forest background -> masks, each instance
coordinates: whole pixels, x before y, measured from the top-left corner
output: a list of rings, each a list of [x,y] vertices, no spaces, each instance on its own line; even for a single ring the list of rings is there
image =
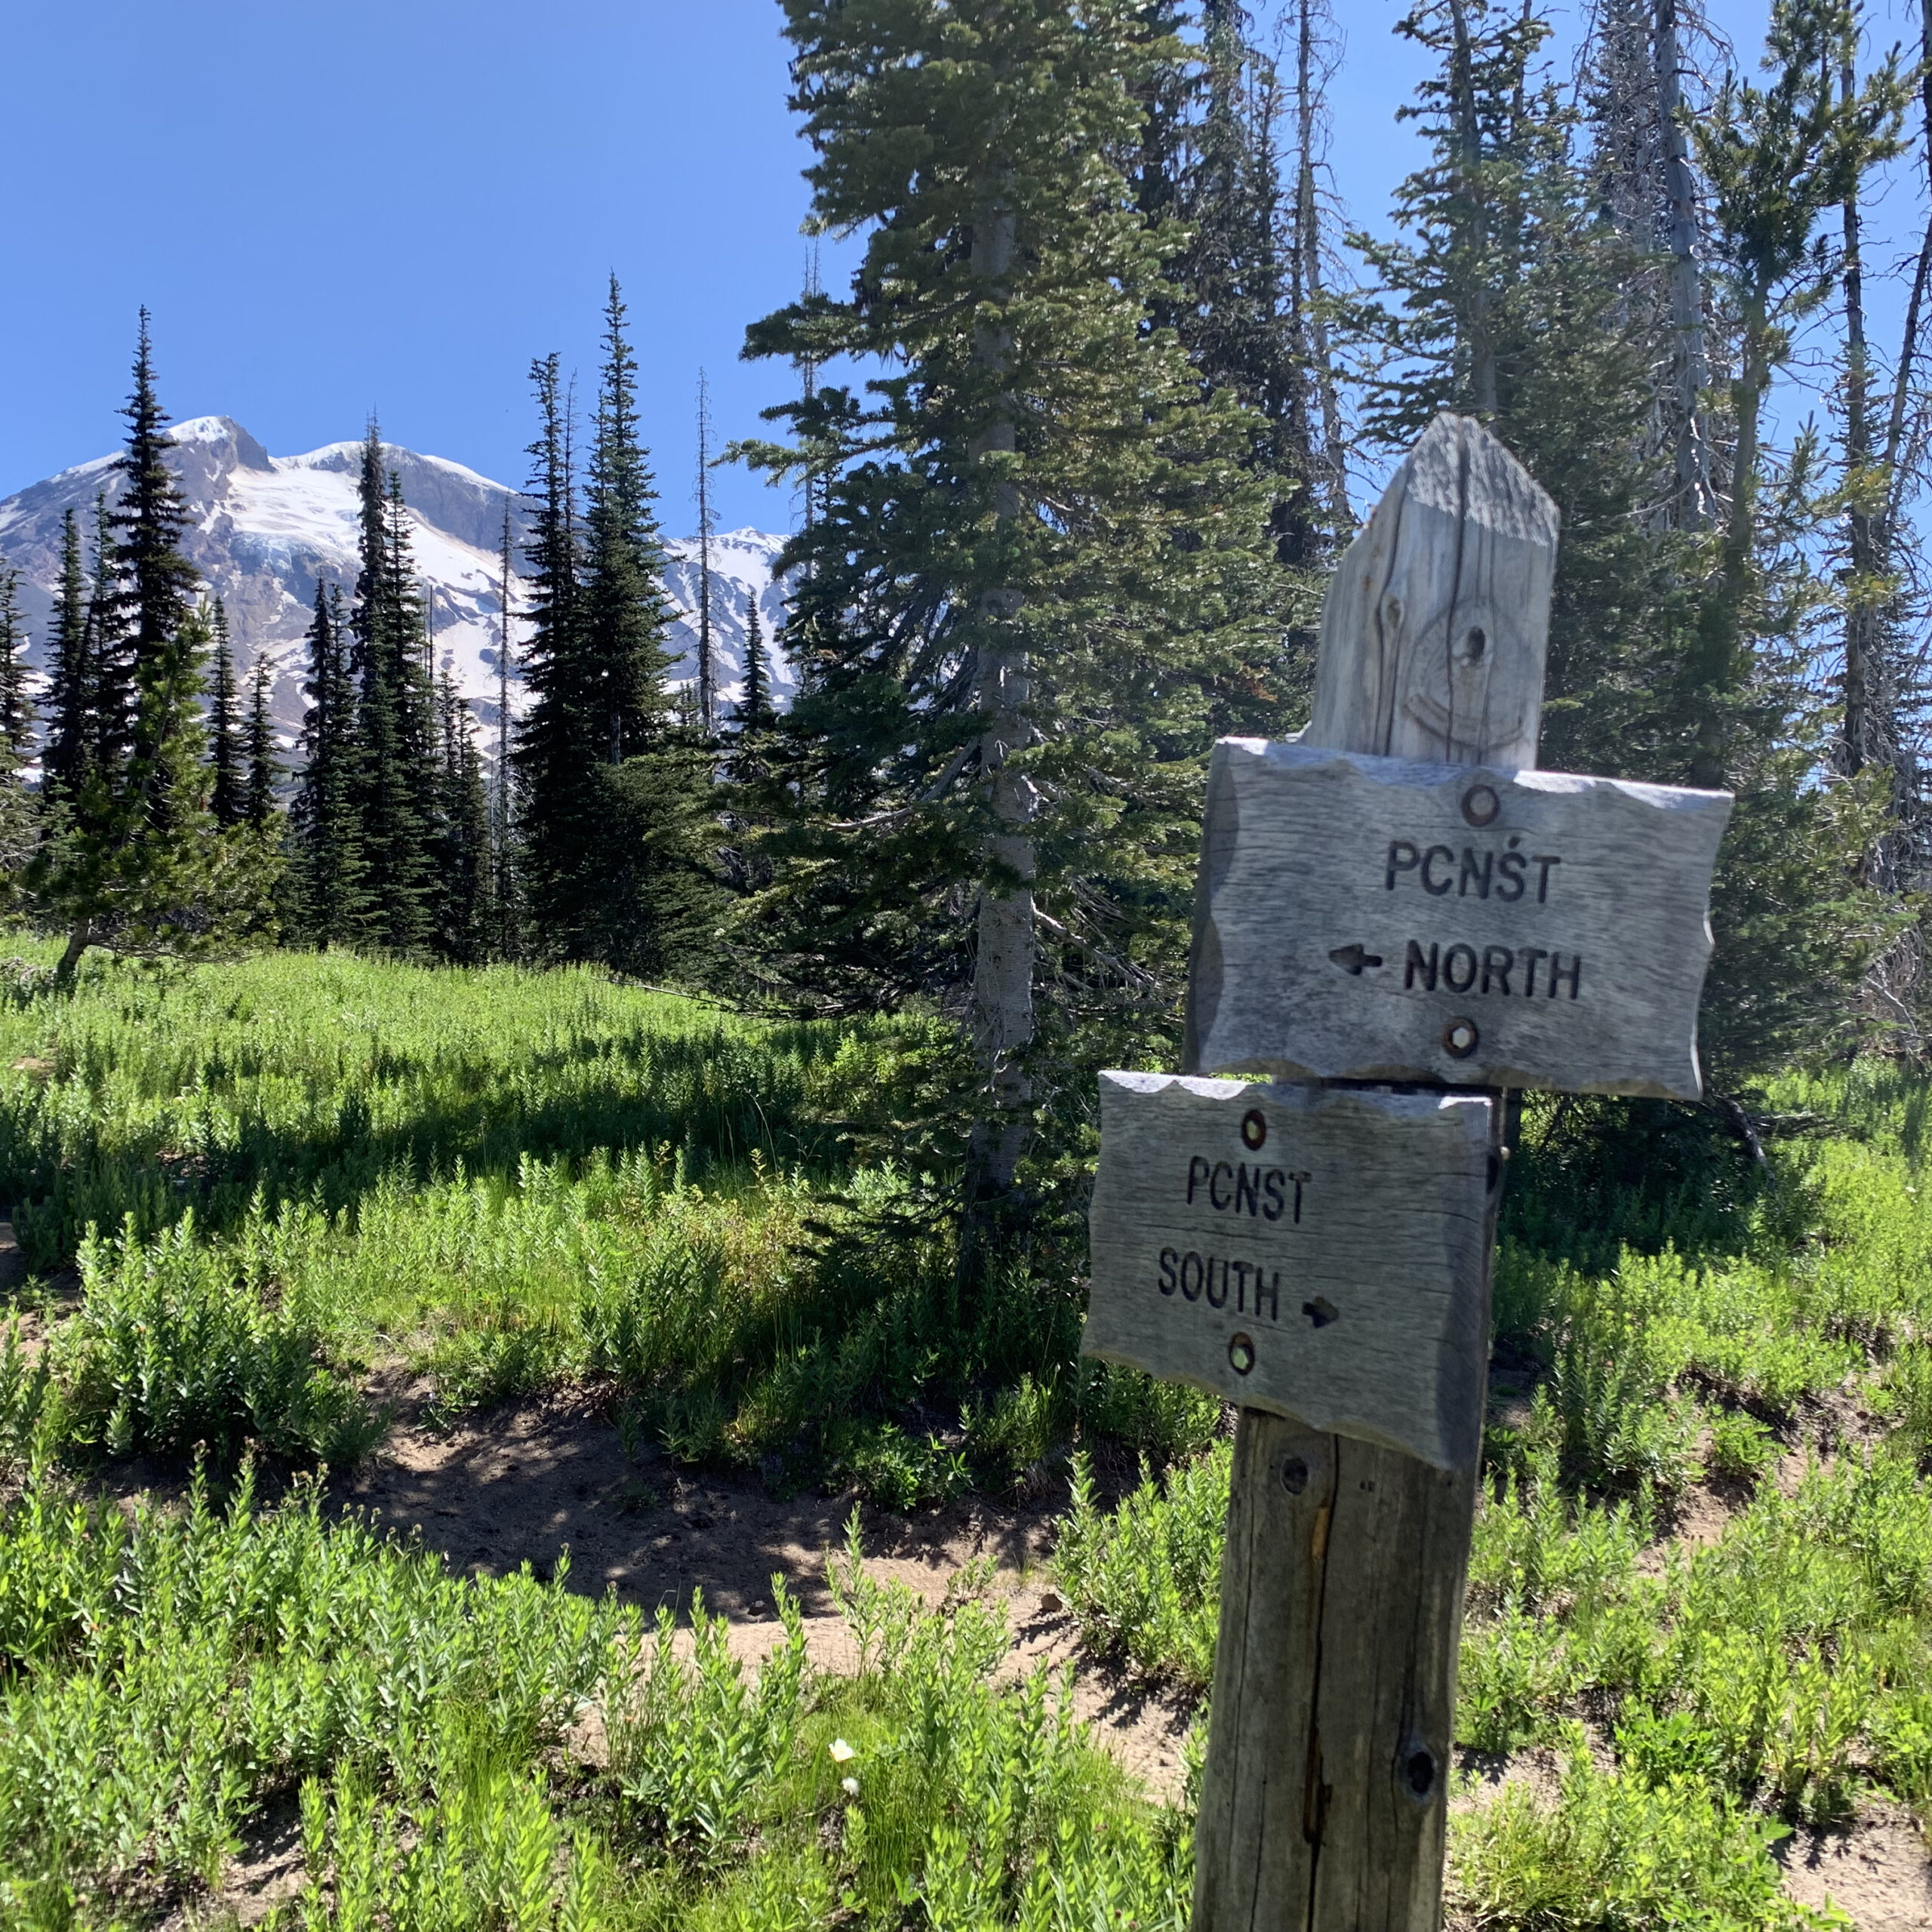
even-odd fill
[[[1919,380],[1931,251],[1877,259],[1872,211],[1932,150],[1932,91],[1918,55],[1845,6],[1779,5],[1755,74],[1691,11],[1601,6],[1560,75],[1547,20],[1444,2],[1414,10],[1396,30],[1431,65],[1397,115],[1423,149],[1378,234],[1348,228],[1326,165],[1337,35],[1312,4],[1263,17],[1210,2],[997,13],[884,8],[857,24],[791,8],[794,100],[813,150],[811,229],[859,254],[845,288],[807,288],[749,331],[744,355],[792,371],[795,398],[765,412],[790,435],[728,451],[798,493],[786,648],[801,673],[800,702],[777,715],[754,638],[742,703],[723,715],[701,593],[697,688],[671,701],[663,552],[626,307],[614,275],[587,421],[559,355],[535,361],[531,535],[519,565],[504,531],[505,639],[531,700],[491,775],[456,691],[436,684],[400,494],[372,421],[363,461],[359,576],[317,591],[298,777],[284,788],[262,699],[238,692],[223,620],[175,548],[183,524],[144,318],[118,492],[86,531],[71,515],[35,729],[16,657],[6,669],[7,860],[23,907],[68,933],[63,979],[88,948],[203,952],[249,933],[447,958],[583,960],[823,1014],[915,1004],[954,1022],[964,1051],[922,1128],[921,1157],[997,1214],[1077,1183],[1091,1071],[1103,1060],[1171,1060],[1201,756],[1216,733],[1284,731],[1300,721],[1323,581],[1391,460],[1441,408],[1484,417],[1554,494],[1564,517],[1543,758],[1555,766],[1737,789],[1703,1037],[1719,1096],[1801,1057],[1918,1039],[1924,679],[1916,518],[1924,438]],[[700,537],[709,528],[710,463],[699,469]]]

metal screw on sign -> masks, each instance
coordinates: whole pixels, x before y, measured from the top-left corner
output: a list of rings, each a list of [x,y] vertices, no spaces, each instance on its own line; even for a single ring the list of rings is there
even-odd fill
[[[1494,789],[1487,784],[1480,784],[1471,788],[1463,796],[1461,804],[1462,815],[1470,826],[1480,829],[1494,823],[1500,811],[1500,801]]]

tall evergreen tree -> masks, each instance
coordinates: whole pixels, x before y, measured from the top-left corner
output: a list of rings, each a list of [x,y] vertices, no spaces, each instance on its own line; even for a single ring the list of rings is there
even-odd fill
[[[1254,424],[1225,392],[1206,404],[1171,332],[1146,325],[1164,248],[1138,208],[1135,183],[1151,63],[1177,54],[1149,42],[1140,8],[1118,0],[963,0],[948,8],[786,0],[798,106],[814,147],[814,222],[869,238],[848,300],[783,310],[753,328],[748,352],[795,359],[806,349],[884,365],[863,395],[830,383],[785,410],[804,449],[838,449],[824,515],[780,560],[801,573],[794,624],[808,641],[808,683],[787,723],[811,758],[808,822],[754,912],[793,983],[857,1001],[920,985],[963,1007],[982,1069],[971,1192],[990,1205],[1010,1195],[1035,1112],[1063,1090],[1044,1075],[1050,1054],[1145,1051],[1175,1013],[1198,831],[1198,785],[1219,684],[1265,685],[1274,643],[1247,614],[1267,605],[1264,491],[1244,473]],[[766,448],[756,459],[783,467],[796,453]]]
[[[258,832],[266,832],[273,820],[275,788],[283,768],[277,758],[271,709],[274,667],[264,651],[258,657],[253,675],[246,736],[247,768],[245,804],[247,822]]]
[[[517,958],[522,947],[519,878],[518,875],[516,787],[511,754],[512,718],[509,690],[513,655],[512,637],[514,592],[511,519],[507,506],[504,514],[500,553],[500,631],[498,647],[497,745],[492,818],[492,875],[491,900],[497,924],[492,943],[497,958]]]
[[[740,733],[755,736],[769,730],[773,718],[769,673],[758,597],[754,590],[749,600],[746,619],[743,694],[736,711]]]
[[[210,808],[217,823],[226,827],[241,822],[245,814],[245,780],[234,662],[225,608],[218,598],[211,607],[214,647],[213,678],[208,728],[210,747],[211,787]]]
[[[491,903],[491,854],[488,802],[469,709],[457,691],[453,676],[445,672],[438,686],[439,757],[439,817],[438,948],[445,957],[463,964],[479,963],[488,954],[494,917]]]
[[[1774,587],[1761,534],[1739,525],[1763,479],[1763,457],[1747,424],[1735,438],[1728,532],[1696,528],[1697,438],[1682,423],[1677,383],[1681,346],[1666,152],[1646,186],[1641,143],[1629,138],[1629,54],[1616,86],[1598,76],[1583,93],[1596,137],[1593,152],[1579,152],[1579,115],[1538,63],[1547,20],[1509,1],[1426,0],[1401,25],[1438,63],[1417,96],[1430,161],[1398,190],[1396,238],[1365,246],[1380,294],[1357,318],[1384,358],[1366,417],[1372,435],[1404,447],[1440,408],[1482,414],[1556,500],[1562,515],[1541,754],[1546,764],[1675,783],[1725,785],[1739,794],[1713,894],[1717,947],[1700,1036],[1719,1091],[1835,1030],[1875,927],[1875,907],[1846,884],[1855,808],[1811,783],[1810,705],[1794,631],[1807,598],[1800,559],[1789,597]],[[1757,180],[1774,202],[1788,198],[1804,168],[1791,146]],[[1753,201],[1739,168],[1732,209],[1740,222]],[[1730,640],[1714,657],[1713,622]]]
[[[26,644],[18,598],[18,572],[0,565],[0,749],[11,753],[23,765],[31,759],[35,748],[35,712],[26,681],[26,668],[19,654]]]
[[[1539,14],[1478,0],[1430,0],[1406,16],[1398,30],[1435,56],[1437,65],[1403,113],[1420,123],[1429,159],[1397,189],[1394,238],[1363,246],[1378,288],[1354,318],[1362,346],[1379,360],[1364,415],[1367,434],[1390,451],[1406,449],[1441,410],[1481,415],[1556,500],[1563,520],[1552,617],[1542,757],[1552,767],[1670,780],[1684,776],[1685,721],[1668,697],[1685,644],[1680,579],[1697,566],[1682,545],[1652,534],[1647,508],[1667,495],[1651,439],[1657,356],[1650,310],[1632,311],[1624,294],[1647,260],[1643,242],[1605,214],[1577,148],[1579,118],[1538,62],[1549,27]]]
[[[1922,479],[1918,455],[1924,433],[1909,402],[1923,359],[1927,290],[1932,284],[1932,208],[1929,208],[1890,368],[1868,338],[1863,230],[1866,202],[1883,188],[1863,167],[1839,208],[1844,337],[1839,399],[1843,431],[1843,703],[1835,759],[1840,773],[1881,795],[1884,815],[1860,863],[1863,878],[1890,896],[1925,876],[1932,852],[1932,815],[1922,774],[1928,702],[1932,697],[1915,635],[1924,606],[1903,537]],[[1923,917],[1874,958],[1867,990],[1886,1025],[1924,1032],[1921,1014],[1932,990]],[[1922,163],[1932,162],[1932,9],[1921,9],[1918,141]],[[1857,35],[1840,37],[1839,100],[1848,106],[1859,94]]]
[[[38,801],[28,786],[27,773],[35,750],[35,710],[28,689],[26,665],[20,654],[27,643],[19,610],[17,573],[0,566],[0,900],[11,899],[37,845],[39,829]]]
[[[370,937],[378,944],[406,953],[428,944],[434,924],[435,737],[422,616],[399,479],[387,470],[378,428],[372,420],[365,438],[358,474],[359,568],[351,620],[352,666],[358,687],[356,777],[361,844],[369,904]]]
[[[349,660],[349,641],[339,587],[318,583],[307,644],[306,709],[302,732],[303,768],[291,811],[295,860],[293,885],[296,928],[307,943],[320,946],[352,944],[368,936],[369,910],[361,832],[357,685]]]
[[[105,492],[97,494],[85,649],[88,699],[87,726],[89,761],[98,774],[112,773],[124,762],[131,749],[136,696],[131,648],[120,608],[118,568],[108,496]],[[77,800],[77,811],[85,808]],[[102,797],[111,795],[111,786]]]
[[[575,518],[567,423],[554,358],[536,368],[540,419],[532,545],[533,633],[525,655],[532,706],[519,731],[516,758],[523,782],[522,854],[530,913],[540,946],[558,956],[594,958],[652,977],[689,970],[694,910],[708,891],[700,827],[712,804],[709,777],[669,719],[664,678],[674,659],[666,642],[674,612],[663,586],[664,552],[648,459],[638,438],[635,359],[627,340],[621,291],[613,277],[605,308],[603,361],[580,533]]]
[[[393,642],[392,669],[402,766],[413,820],[420,829],[417,860],[426,918],[435,901],[434,858],[442,832],[442,792],[439,780],[439,729],[432,640],[432,592],[418,577],[400,473],[390,471],[386,496],[387,574]]]
[[[195,572],[178,546],[187,511],[167,463],[166,418],[155,393],[147,316],[142,313],[118,503],[106,522],[115,537],[95,601],[97,630],[91,645],[97,697],[97,757],[28,875],[44,911],[67,924],[69,939],[58,973],[69,978],[88,946],[97,943],[149,953],[192,954],[234,940],[266,923],[275,864],[262,842],[242,829],[221,834],[207,809],[208,782],[201,708],[210,626],[195,605]]]
[[[89,759],[93,708],[90,677],[88,591],[78,516],[70,506],[63,518],[60,574],[54,607],[49,645],[48,733],[43,759],[43,786],[48,797],[71,801],[78,794]]]
[[[587,744],[592,681],[583,666],[577,603],[580,565],[571,435],[558,356],[533,360],[531,374],[539,412],[539,432],[528,451],[536,464],[527,494],[531,501],[523,669],[531,703],[517,728],[513,758],[521,791],[524,885],[536,947],[553,955],[570,956],[581,944],[584,918],[581,901],[588,866],[582,841],[595,832],[594,773],[603,748]]]
[[[1857,18],[1845,0],[1775,0],[1764,61],[1770,80],[1761,89],[1732,75],[1695,131],[1739,318],[1737,366],[1730,387],[1735,446],[1728,510],[1721,533],[1720,571],[1700,612],[1696,647],[1687,669],[1687,696],[1697,712],[1693,782],[1712,786],[1724,783],[1732,763],[1728,749],[1737,703],[1747,702],[1757,583],[1761,411],[1778,365],[1792,352],[1790,325],[1829,291],[1833,263],[1814,247],[1823,218],[1855,195],[1864,171],[1897,152],[1906,94],[1894,54],[1850,96],[1841,97],[1840,72],[1857,40]]]

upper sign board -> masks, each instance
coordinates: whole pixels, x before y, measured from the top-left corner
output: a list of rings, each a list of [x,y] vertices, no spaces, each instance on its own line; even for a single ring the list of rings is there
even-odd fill
[[[1109,1072],[1101,1075],[1102,1152],[1090,1216],[1092,1279],[1083,1351],[1204,1387],[1237,1403],[1398,1448],[1442,1468],[1471,1466],[1479,1450],[1487,1350],[1487,1215],[1499,1171],[1487,1095],[1410,1094]]]
[[[1285,743],[1229,738],[1215,747],[1189,977],[1189,1063],[1206,1071],[1301,1079],[1419,1081],[1694,1099],[1700,1094],[1695,1020],[1711,943],[1707,898],[1730,795],[1529,770],[1516,771],[1374,757]]]

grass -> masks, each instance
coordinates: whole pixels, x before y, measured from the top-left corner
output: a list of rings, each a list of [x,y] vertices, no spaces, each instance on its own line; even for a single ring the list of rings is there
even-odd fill
[[[1081,1312],[1076,1275],[1013,1269],[963,1294],[944,1216],[934,1211],[945,1158],[916,1128],[958,1072],[954,1035],[930,1020],[775,1025],[573,971],[428,970],[341,957],[283,954],[187,972],[92,964],[72,1001],[53,998],[33,962],[15,968],[0,1004],[0,1192],[35,1268],[78,1272],[84,1307],[55,1349],[68,1451],[236,1456],[248,1442],[285,1457],[341,1463],[380,1432],[360,1392],[372,1366],[398,1361],[429,1377],[441,1417],[571,1383],[601,1386],[635,1426],[687,1460],[761,1471],[781,1487],[830,1477],[900,1507],[1020,1476],[1047,1458],[1077,1420],[1164,1456],[1206,1438],[1212,1405],[1129,1375],[1072,1368]]]
[[[210,1898],[235,1848],[280,1823],[299,1833],[301,1881],[275,1922],[296,1927],[1182,1927],[1188,1916],[1189,1810],[1151,1807],[1084,1738],[1057,1679],[1002,1680],[1004,1626],[982,1601],[929,1615],[844,1558],[834,1588],[863,1657],[854,1677],[814,1671],[798,1632],[752,1675],[699,1606],[682,1640],[554,1578],[457,1579],[423,1550],[327,1511],[320,1470],[364,1455],[387,1424],[372,1372],[401,1366],[427,1379],[433,1420],[567,1386],[599,1391],[614,1424],[688,1460],[759,1473],[772,1487],[842,1484],[894,1506],[1072,1478],[1055,1565],[1091,1648],[1202,1699],[1211,1683],[1229,1452],[1219,1406],[1189,1391],[1077,1364],[1078,1258],[1046,1244],[967,1294],[940,1214],[950,1155],[923,1127],[958,1075],[952,1038],[926,1020],[777,1026],[574,973],[455,972],[294,954],[163,974],[94,964],[72,1000],[49,996],[32,949],[0,982],[0,1186],[40,1280],[0,1340],[0,1923],[130,1930]],[[1546,1781],[1469,1797],[1454,1816],[1451,1890],[1463,1922],[1496,1928],[1803,1927],[1826,1922],[1785,1900],[1773,1850],[1791,1828],[1846,1819],[1868,1793],[1932,1810],[1932,1216],[1925,1084],[1880,1065],[1777,1088],[1768,1174],[1708,1120],[1644,1103],[1532,1104],[1519,1137],[1496,1278],[1499,1387],[1472,1567],[1457,1730],[1472,1751],[1540,1755]],[[192,1478],[176,1504],[112,1501],[134,1455]],[[1143,1479],[1110,1506],[1092,1472],[1126,1454]]]

